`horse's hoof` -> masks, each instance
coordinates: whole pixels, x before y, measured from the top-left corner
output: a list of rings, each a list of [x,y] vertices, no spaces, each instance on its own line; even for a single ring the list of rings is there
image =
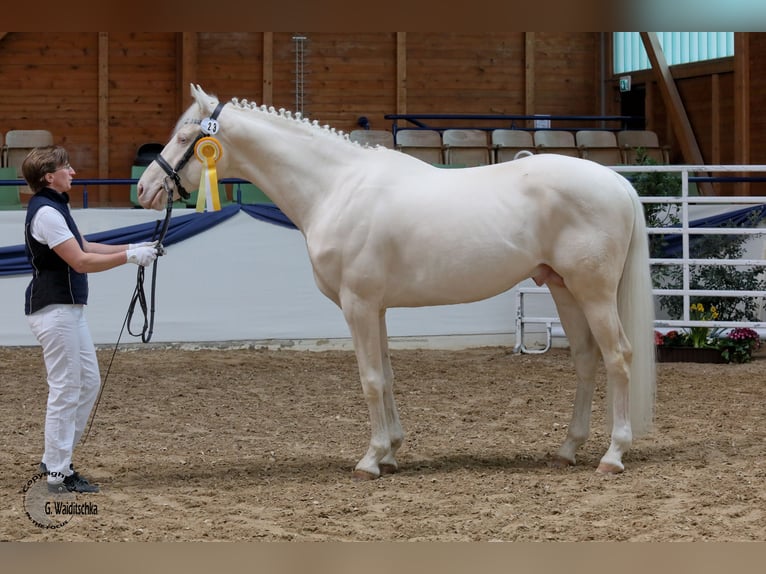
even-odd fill
[[[599,474],[608,475],[616,475],[622,473],[624,469],[622,466],[610,463],[601,462],[598,467],[596,472]]]
[[[555,469],[564,469],[569,467],[574,466],[575,462],[571,460],[558,456],[554,456],[550,462],[550,466]]]
[[[352,477],[354,481],[359,481],[357,482],[365,481],[369,481],[377,479],[380,476],[364,470],[356,469],[352,472]]]
[[[381,475],[389,475],[394,474],[398,472],[398,466],[391,464],[387,464],[381,463],[379,466]]]

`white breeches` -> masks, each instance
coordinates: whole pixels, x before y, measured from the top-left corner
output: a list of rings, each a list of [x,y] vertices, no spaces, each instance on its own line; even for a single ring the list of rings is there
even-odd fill
[[[84,314],[84,306],[63,304],[48,306],[28,316],[28,321],[33,334],[41,344],[46,367],[49,390],[45,423],[45,448],[42,460],[49,472],[48,482],[59,482],[72,473],[71,467],[73,451],[84,431],[100,387],[100,374],[95,349]]]

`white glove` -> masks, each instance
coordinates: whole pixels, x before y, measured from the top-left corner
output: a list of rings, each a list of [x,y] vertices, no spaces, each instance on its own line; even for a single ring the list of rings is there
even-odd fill
[[[134,249],[138,247],[151,246],[156,246],[157,242],[158,241],[154,241],[150,242],[132,243],[128,245],[128,250]]]
[[[157,249],[151,244],[133,248],[126,251],[127,257],[127,261],[145,267],[154,262],[157,256]]]

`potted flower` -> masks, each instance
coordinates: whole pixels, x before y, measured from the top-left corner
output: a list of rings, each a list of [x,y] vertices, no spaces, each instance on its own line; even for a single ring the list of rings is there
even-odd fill
[[[761,347],[761,342],[758,334],[755,330],[748,328],[734,328],[725,336],[719,337],[716,342],[723,358],[726,362],[741,363],[749,362],[752,358],[752,354]]]
[[[729,361],[723,357],[717,336],[721,330],[702,326],[697,326],[678,331],[672,330],[664,334],[655,330],[655,342],[658,362],[675,362],[680,361],[722,363]],[[711,321],[718,318],[718,312],[714,304],[706,309],[702,303],[691,304],[690,311],[690,319],[698,321]]]
[[[658,362],[676,362],[680,361],[695,362],[730,363],[743,363],[751,361],[753,352],[760,348],[761,342],[757,332],[749,328],[735,328],[722,337],[722,329],[714,329],[702,326],[679,330],[672,330],[665,333],[654,331]],[[706,310],[702,302],[691,306],[690,318],[698,321],[715,320],[718,316],[717,308],[712,305]]]

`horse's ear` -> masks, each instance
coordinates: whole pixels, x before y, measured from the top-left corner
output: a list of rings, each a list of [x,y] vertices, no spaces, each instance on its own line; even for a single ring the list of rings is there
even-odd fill
[[[201,97],[206,95],[203,89],[198,85],[192,83],[190,86],[191,95],[193,99],[199,101]]]
[[[210,114],[216,104],[215,97],[209,95],[198,85],[190,84],[191,94],[193,98],[196,102],[203,114]]]

